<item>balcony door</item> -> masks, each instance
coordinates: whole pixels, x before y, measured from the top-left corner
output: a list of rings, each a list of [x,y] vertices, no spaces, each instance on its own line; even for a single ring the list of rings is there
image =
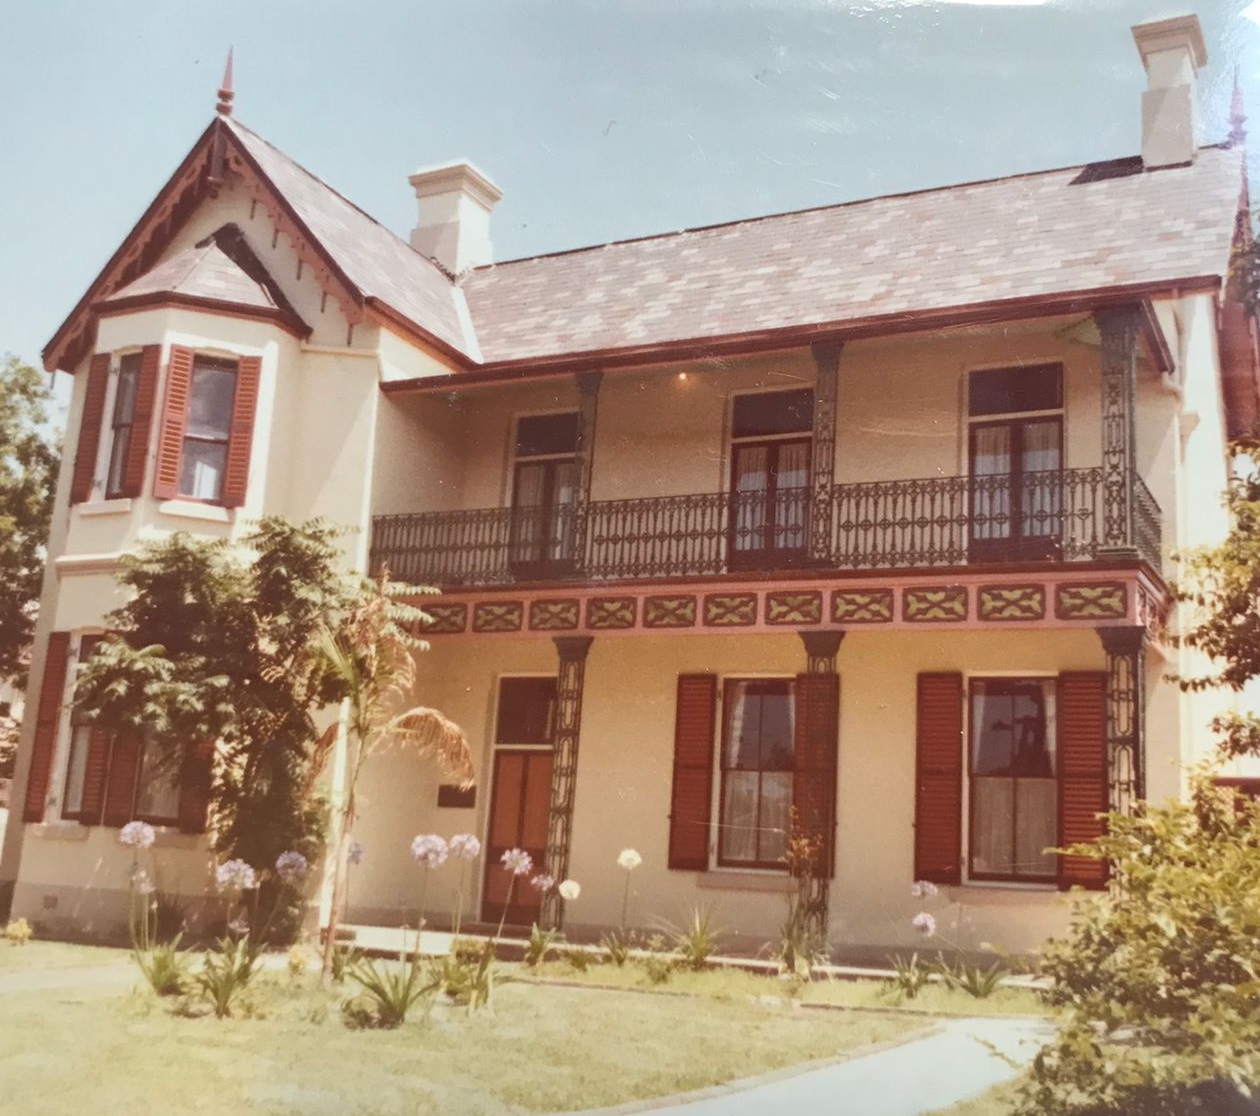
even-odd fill
[[[574,569],[574,518],[578,480],[576,458],[577,412],[521,417],[517,424],[512,494],[510,557],[513,572],[520,578],[556,576]]]
[[[733,405],[731,450],[731,504],[728,535],[729,558],[731,569],[782,568],[802,564],[807,554],[812,443],[813,393],[809,390],[738,395]]]
[[[1061,366],[1049,366],[972,372],[969,392],[970,556],[972,561],[1037,561],[1054,557],[1061,552],[1063,539],[1063,427]]]

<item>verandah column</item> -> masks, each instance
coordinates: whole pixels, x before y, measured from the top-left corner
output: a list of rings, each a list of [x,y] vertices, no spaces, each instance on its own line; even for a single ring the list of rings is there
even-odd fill
[[[575,450],[576,480],[573,509],[573,554],[576,567],[579,573],[586,567],[587,558],[588,519],[598,396],[603,374],[597,370],[578,374],[576,378],[578,389],[577,433]]]
[[[1145,797],[1145,671],[1147,632],[1144,626],[1099,627],[1097,631],[1106,653],[1106,725],[1109,809],[1118,813],[1132,814],[1135,802]]]
[[[1139,313],[1133,306],[1096,311],[1094,316],[1101,338],[1101,354],[1103,510],[1101,546],[1114,556],[1136,557],[1134,526],[1134,503],[1136,426],[1135,411],[1137,352]]]
[[[843,346],[842,342],[814,344],[811,349],[816,368],[816,379],[813,414],[813,438],[811,468],[811,497],[808,553],[811,563],[828,566],[833,558],[834,503],[833,499],[838,382],[838,366]]]
[[[558,883],[568,876],[571,845],[572,822],[579,743],[585,662],[593,640],[591,636],[553,637],[559,656],[557,695],[557,709],[548,820],[545,872]],[[540,923],[545,928],[560,929],[563,917],[563,905],[555,887],[543,895]]]
[[[806,672],[797,678],[796,719],[793,795],[794,826],[801,834],[818,842],[818,855],[806,880],[804,899],[812,926],[824,939],[828,930],[830,880],[833,874],[836,837],[836,787],[838,763],[839,680],[835,662],[845,631],[799,631],[807,656]]]

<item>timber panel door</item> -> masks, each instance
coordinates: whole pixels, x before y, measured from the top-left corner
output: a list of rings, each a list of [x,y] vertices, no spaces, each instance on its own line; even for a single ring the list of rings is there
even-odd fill
[[[495,753],[490,815],[487,833],[482,915],[483,921],[496,923],[503,917],[511,876],[499,859],[510,848],[523,848],[533,860],[534,872],[518,877],[511,889],[511,900],[505,920],[510,925],[528,926],[539,919],[541,896],[530,884],[531,877],[542,872],[545,857],[553,755],[550,751],[500,748]]]

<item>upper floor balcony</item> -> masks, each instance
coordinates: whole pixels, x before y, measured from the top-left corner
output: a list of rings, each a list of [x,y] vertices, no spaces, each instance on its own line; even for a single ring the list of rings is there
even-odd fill
[[[1161,537],[1160,510],[1142,479],[1132,478],[1132,543],[1118,548],[1107,538],[1105,473],[1097,467],[986,476],[951,477],[710,493],[379,516],[373,519],[372,564],[406,581],[450,589],[562,580],[596,581],[661,580],[759,572],[939,569],[995,564],[1085,562],[1129,551],[1159,570]]]

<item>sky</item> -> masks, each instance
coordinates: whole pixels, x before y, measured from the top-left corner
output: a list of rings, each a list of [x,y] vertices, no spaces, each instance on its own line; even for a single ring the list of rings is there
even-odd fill
[[[1203,25],[1209,59],[1200,81],[1204,141],[1224,139],[1235,68],[1255,116],[1253,152],[1260,152],[1260,0],[1020,0],[471,0],[225,0],[203,5],[180,0],[5,0],[0,59],[0,152],[0,348],[31,363],[210,120],[229,44],[235,49],[236,116],[405,238],[415,222],[416,203],[406,178],[419,165],[469,157],[505,191],[492,222],[496,258],[505,259],[859,198],[1137,154],[1144,75],[1130,26],[1195,10]]]

